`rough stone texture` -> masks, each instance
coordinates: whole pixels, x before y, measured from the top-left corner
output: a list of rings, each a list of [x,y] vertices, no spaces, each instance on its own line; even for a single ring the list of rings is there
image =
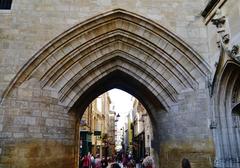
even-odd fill
[[[214,136],[214,140],[216,144],[216,154],[215,163],[216,167],[240,167],[240,153],[239,138],[240,134],[239,130],[240,126],[240,117],[239,108],[234,113],[234,109],[240,102],[240,94],[239,96],[240,87],[239,83],[240,79],[240,65],[233,61],[229,59],[224,65],[226,66],[222,70],[222,74],[217,73],[217,81],[215,84],[212,100],[214,102],[212,114],[211,118],[215,122],[215,126],[212,130]],[[222,57],[228,57],[226,53]],[[222,59],[219,60],[222,62]]]
[[[169,141],[161,144],[161,149],[160,153],[161,157],[160,158],[160,167],[163,168],[176,167],[181,167],[181,162],[182,158],[187,158],[191,161],[191,165],[192,167],[201,168],[212,168],[213,163],[214,153],[213,142],[211,141],[205,141],[193,140],[191,141],[186,142],[178,141],[180,142],[174,141],[173,142]]]
[[[210,119],[214,125],[212,129],[212,133],[214,138],[216,158],[215,156],[215,167],[232,167],[236,168],[240,167],[240,148],[239,144],[240,140],[239,128],[239,121],[240,115],[232,112],[234,106],[240,103],[239,98],[239,94],[240,86],[239,82],[240,74],[239,63],[227,54],[226,49],[217,48],[216,42],[219,40],[219,36],[217,36],[216,27],[210,23],[207,25],[208,29],[208,33],[210,53],[212,55],[211,64],[213,71],[215,71],[214,79],[212,85],[212,95],[211,100],[212,102],[210,107],[211,115]],[[228,49],[231,50],[232,46],[240,44],[240,36],[239,27],[240,23],[239,19],[240,5],[239,1],[235,0],[227,1],[221,8],[222,15],[226,17],[226,22],[225,26],[226,30],[225,33],[230,35],[230,39]]]
[[[227,1],[221,8],[221,11],[224,16],[226,16],[226,33],[229,33],[230,35],[230,46],[235,45],[240,43],[240,35],[239,28],[240,24],[239,17],[240,7],[239,9],[240,4],[238,0]],[[209,60],[213,70],[215,70],[216,66],[215,68],[216,63],[218,63],[220,54],[219,52],[219,48],[217,48],[217,46],[216,42],[219,41],[219,36],[218,38],[217,33],[216,26],[214,26],[211,22],[207,25],[207,35],[209,43],[209,54],[211,55],[210,60]]]
[[[4,149],[2,152],[0,167],[11,167],[26,168],[24,167],[33,168],[54,167],[58,168],[69,167],[74,167],[74,146],[64,144],[64,143],[48,140],[30,139],[32,140],[22,140],[24,141],[19,140],[14,142],[5,142],[1,142],[1,146],[4,143]]]
[[[208,51],[206,43],[206,37],[200,35],[200,30],[205,28],[199,15],[204,5],[203,1],[192,2],[191,0],[173,0],[169,1],[163,0],[153,0],[149,1],[143,0],[133,0],[129,1],[125,0],[95,0],[89,1],[81,0],[77,1],[73,0],[55,1],[45,1],[17,0],[13,2],[12,10],[8,12],[1,11],[0,38],[0,50],[1,54],[0,61],[0,87],[0,94],[1,94],[9,82],[23,65],[44,45],[67,29],[89,18],[104,12],[117,8],[121,8],[129,11],[134,12],[153,20],[158,23],[166,27],[171,31],[174,32],[188,42],[191,46],[199,51],[204,56]]]
[[[116,86],[136,96],[145,106],[149,113],[153,126],[154,138],[152,146],[160,159],[159,167],[179,167],[180,160],[184,157],[188,157],[195,167],[211,167],[214,154],[213,139],[209,127],[210,122],[215,119],[215,104],[223,93],[215,94],[211,100],[208,85],[208,78],[213,78],[211,71],[215,70],[215,62],[218,58],[218,50],[214,50],[216,36],[212,33],[215,29],[211,26],[204,26],[200,13],[206,4],[205,0],[194,1],[190,0],[133,0],[129,1],[117,0],[78,0],[44,1],[14,0],[11,11],[0,11],[0,95],[9,85],[11,81],[18,72],[18,75],[0,105],[0,167],[76,167],[78,157],[77,152],[79,138],[77,124],[79,113],[95,96]],[[220,146],[216,153],[217,157],[226,156],[235,145],[234,137],[235,133],[226,123],[219,131],[224,135],[221,144],[218,140],[220,133],[213,131],[215,143]],[[223,8],[228,15],[234,44],[239,42],[238,32],[239,18],[239,2],[236,0],[226,3]],[[220,118],[223,123],[227,122],[232,123],[231,115],[227,116],[227,121],[224,120],[224,113],[221,109],[227,108],[230,114],[229,106],[220,106]],[[29,59],[34,57],[36,61],[31,64],[26,64]],[[119,11],[110,11],[118,7],[130,12]],[[170,32],[177,35],[187,42],[188,46]],[[219,82],[220,88],[224,88],[227,84]],[[164,30],[153,22],[155,22],[167,28]],[[231,156],[239,156],[239,151],[235,151],[236,155]],[[229,134],[232,140],[226,139]],[[220,156],[223,149],[226,153]],[[88,19],[97,15],[96,19]],[[205,62],[210,64],[210,70]],[[141,15],[137,16],[131,12]],[[191,47],[197,51],[196,54]],[[59,37],[53,40],[60,33]],[[224,102],[223,98],[220,102]]]
[[[197,92],[188,92],[182,93],[179,97],[178,104],[172,106],[172,110],[167,113],[162,112],[158,117],[158,122],[160,130],[159,132],[160,146],[160,168],[175,167],[179,167],[182,158],[189,158],[191,161],[193,167],[199,167],[203,168],[206,167],[211,168],[213,164],[214,160],[214,147],[212,138],[209,137],[210,131],[208,127],[208,122],[209,115],[208,111],[209,107],[208,100],[209,93],[204,90],[200,90]]]
[[[33,79],[22,84],[19,88],[14,90],[14,94],[1,104],[0,110],[4,113],[1,120],[2,126],[0,137],[0,146],[1,152],[0,163],[0,167],[74,167],[74,148],[75,140],[74,142],[75,130],[75,118],[68,113],[62,106],[58,105],[58,100],[53,96],[55,91],[48,89],[44,90],[40,88],[39,82]]]
[[[200,88],[207,92],[206,81],[209,72],[208,65],[191,48],[167,30],[144,18],[122,10],[115,10],[93,19],[64,33],[35,56],[34,62],[28,62],[15,79],[4,96],[1,107],[2,112],[1,151],[2,166],[15,166],[19,164],[30,168],[32,163],[40,160],[39,167],[48,163],[50,168],[56,163],[55,167],[72,167],[78,160],[77,148],[79,138],[76,126],[77,115],[95,97],[102,92],[113,87],[119,87],[135,96],[144,102],[152,118],[153,125],[155,130],[154,137],[155,142],[154,150],[157,154],[166,140],[172,140],[176,142],[183,139],[182,143],[197,140],[208,144],[209,133],[204,122],[198,124],[194,127],[189,117],[199,112],[203,115],[202,119],[206,121],[208,110],[195,108],[194,100],[198,100],[197,96]],[[47,158],[38,155],[28,156],[36,149],[41,153],[49,149],[52,154]],[[201,151],[197,148],[193,148],[194,152],[199,153],[199,155],[212,157],[208,151]],[[209,161],[204,161],[204,165],[209,165]],[[12,152],[9,148],[7,141],[11,145]],[[60,160],[66,160],[66,166]],[[162,118],[160,111],[165,111]],[[63,155],[56,155],[59,151]],[[179,121],[185,116],[185,120]],[[58,145],[52,147],[52,143]],[[162,140],[159,145],[158,139]],[[160,159],[165,156],[159,155]],[[69,112],[70,109],[76,113]],[[175,154],[170,151],[171,156]],[[174,160],[167,160],[174,163]],[[203,100],[208,99],[204,96]]]

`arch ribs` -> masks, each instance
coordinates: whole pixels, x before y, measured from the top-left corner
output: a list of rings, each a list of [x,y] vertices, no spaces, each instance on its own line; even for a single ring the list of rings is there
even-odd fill
[[[133,13],[120,9],[116,9],[89,19],[75,26],[61,34],[46,45],[29,60],[17,74],[3,94],[2,98],[7,97],[13,88],[17,87],[22,83],[32,77],[38,78],[45,87],[54,87],[58,89],[60,101],[64,102],[64,97],[66,98],[80,96],[78,92],[74,93],[74,86],[78,86],[81,79],[81,88],[88,86],[91,79],[107,75],[109,68],[123,67],[133,75],[133,77],[145,84],[149,88],[156,88],[155,96],[162,97],[167,101],[165,105],[169,105],[177,99],[177,94],[186,89],[197,89],[206,79],[210,73],[208,64],[190,47],[175,35],[156,23],[148,19]],[[111,60],[119,60],[123,65],[111,63]],[[97,70],[96,67],[102,67]]]

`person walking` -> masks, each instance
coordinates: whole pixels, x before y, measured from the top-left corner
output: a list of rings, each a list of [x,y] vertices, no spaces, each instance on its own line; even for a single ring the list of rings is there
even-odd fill
[[[182,168],[191,168],[191,166],[189,160],[185,158],[183,158],[182,161]]]
[[[102,162],[101,160],[102,168],[107,168],[108,164],[107,158],[103,157]]]
[[[148,155],[150,154],[146,154],[144,160],[143,159],[143,164],[144,168],[154,168],[154,162],[152,157],[150,156]]]
[[[88,155],[85,155],[82,160],[82,162],[83,168],[89,168],[90,166],[90,160]]]
[[[102,168],[101,160],[99,154],[97,154],[95,160],[95,168]]]
[[[121,168],[121,165],[120,167],[119,163],[116,162],[112,164],[111,167],[112,168]]]
[[[125,154],[123,154],[122,161],[123,167],[126,167],[128,162],[127,155]]]
[[[91,163],[91,168],[95,168],[95,159],[93,155],[91,153],[91,159],[90,157]]]

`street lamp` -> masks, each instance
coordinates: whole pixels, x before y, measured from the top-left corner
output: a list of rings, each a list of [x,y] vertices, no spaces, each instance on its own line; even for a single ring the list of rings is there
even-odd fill
[[[120,117],[119,112],[116,117],[115,122],[116,122],[120,121],[117,119]]]
[[[117,133],[117,123],[119,120],[120,115],[119,112],[116,116],[116,113],[114,113],[115,119],[114,121],[115,123],[114,127],[115,125],[115,129],[114,133],[115,131],[114,140],[117,140],[117,136],[118,138]]]
[[[122,131],[122,135],[121,139],[122,141],[121,146],[122,144],[122,150],[125,151],[125,145],[124,138],[125,140],[124,133],[124,128],[123,126],[120,130]]]

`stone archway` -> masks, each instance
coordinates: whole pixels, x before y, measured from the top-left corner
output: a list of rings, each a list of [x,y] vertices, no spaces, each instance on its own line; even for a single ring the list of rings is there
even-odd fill
[[[213,132],[215,140],[216,148],[216,156],[215,165],[218,167],[239,167],[239,165],[240,148],[239,144],[240,136],[239,130],[240,126],[240,116],[239,112],[240,94],[240,68],[239,63],[233,60],[229,59],[221,66],[223,66],[219,72],[216,77],[216,81],[214,89],[214,93],[213,97],[214,101],[214,111],[213,116],[215,125],[213,128]]]
[[[117,9],[94,17],[68,30],[54,39],[33,56],[19,72],[3,94],[1,107],[5,112],[3,122],[4,127],[2,133],[8,133],[1,145],[3,149],[10,150],[10,157],[1,155],[6,158],[4,164],[14,165],[22,163],[26,165],[38,167],[44,166],[53,167],[72,167],[76,162],[78,152],[76,145],[78,140],[76,127],[78,122],[78,116],[81,116],[84,109],[97,95],[112,88],[116,87],[126,91],[137,97],[146,107],[152,119],[154,134],[153,147],[160,155],[160,167],[177,167],[181,158],[185,156],[191,159],[197,167],[210,167],[212,163],[209,159],[213,157],[213,147],[210,132],[207,127],[207,120],[209,112],[209,92],[206,84],[210,73],[208,65],[194,50],[175,35],[153,21],[133,13],[121,9]],[[49,157],[44,154],[47,150],[51,153]],[[29,154],[37,152],[33,157]],[[15,132],[16,127],[22,128]],[[11,113],[18,109],[16,114]],[[38,165],[34,164],[37,160]]]

